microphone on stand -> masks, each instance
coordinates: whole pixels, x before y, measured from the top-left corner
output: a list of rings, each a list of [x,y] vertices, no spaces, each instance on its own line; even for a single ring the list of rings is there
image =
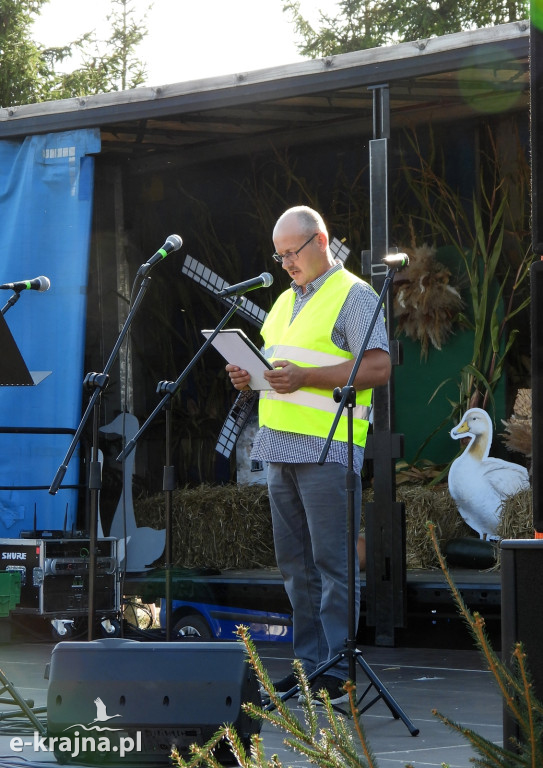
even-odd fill
[[[50,279],[44,276],[40,276],[31,280],[26,280],[4,284],[0,285],[0,289],[12,290],[18,292],[25,290],[36,290],[40,292],[43,292],[49,289],[50,285]]]
[[[269,287],[273,282],[273,276],[269,273],[265,272],[259,276],[225,288],[217,293],[217,297],[228,297],[234,295],[241,295],[249,291],[262,287]]]
[[[179,250],[183,243],[182,239],[179,235],[173,234],[168,237],[162,247],[146,262],[139,267],[137,274],[139,276],[145,276],[157,262],[162,260],[171,252]]]
[[[383,257],[382,261],[390,268],[394,268],[397,270],[401,270],[409,265],[409,258],[407,254],[403,253],[399,253],[395,254],[390,254]]]

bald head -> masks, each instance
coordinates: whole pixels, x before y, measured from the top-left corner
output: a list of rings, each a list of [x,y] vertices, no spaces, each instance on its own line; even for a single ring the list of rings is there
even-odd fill
[[[277,221],[273,233],[273,239],[276,251],[282,258],[283,269],[287,272],[292,280],[305,291],[307,284],[323,274],[335,264],[328,243],[328,232],[321,215],[314,210],[306,206],[296,206],[285,211]]]
[[[328,233],[327,228],[321,215],[317,211],[307,206],[302,205],[288,208],[278,219],[275,226],[273,236],[275,240],[275,232],[284,225],[290,225],[295,223],[296,227],[300,234],[309,236],[315,232],[324,233],[328,242]]]

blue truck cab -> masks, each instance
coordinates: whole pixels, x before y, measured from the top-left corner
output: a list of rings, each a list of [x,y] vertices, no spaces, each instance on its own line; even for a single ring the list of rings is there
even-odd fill
[[[182,637],[189,639],[199,638],[207,640],[212,639],[231,640],[237,637],[236,630],[239,625],[248,626],[253,641],[292,642],[291,618],[288,614],[265,611],[245,609],[201,602],[190,602],[179,600],[172,600],[171,640]],[[161,599],[160,624],[162,628],[166,628],[166,601]]]

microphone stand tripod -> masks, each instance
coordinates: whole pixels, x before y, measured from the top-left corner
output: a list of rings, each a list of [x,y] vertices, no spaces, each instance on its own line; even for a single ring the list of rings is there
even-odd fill
[[[92,442],[88,487],[90,492],[88,595],[88,640],[93,640],[93,632],[95,593],[97,533],[99,492],[101,488],[101,467],[98,458],[98,443],[100,400],[102,392],[107,387],[109,380],[109,373],[134,317],[152,278],[145,276],[142,281],[138,293],[126,318],[118,338],[102,373],[88,373],[83,382],[85,387],[92,392],[89,402],[64,459],[57,472],[49,490],[50,495],[55,495],[59,489],[84,428],[92,412],[93,415]]]
[[[165,494],[165,524],[166,530],[165,563],[166,638],[168,642],[171,637],[171,619],[172,609],[171,586],[171,571],[173,564],[172,517],[172,495],[175,488],[175,476],[174,467],[171,462],[171,401],[184,380],[212,343],[217,335],[227,323],[244,301],[244,297],[237,295],[234,300],[231,307],[215,329],[206,340],[188,365],[175,381],[159,381],[156,392],[164,395],[161,400],[138,431],[117,457],[117,461],[123,461],[135,447],[138,440],[143,433],[161,410],[165,410],[165,463],[163,473],[163,490]]]
[[[353,383],[377,320],[386,294],[392,282],[396,268],[390,268],[387,272],[382,289],[366,334],[347,383],[342,389],[336,388],[333,393],[335,402],[340,403],[328,436],[318,461],[323,466],[344,407],[347,407],[348,447],[348,462],[346,476],[347,510],[348,570],[348,636],[345,643],[345,650],[337,654],[307,677],[309,683],[336,665],[347,656],[349,667],[349,679],[356,684],[356,664],[358,663],[368,678],[369,684],[359,700],[357,707],[373,687],[377,693],[359,712],[360,716],[380,699],[384,701],[395,719],[402,719],[412,736],[417,736],[419,731],[403,711],[387,689],[364,659],[362,653],[356,647],[356,636],[355,553],[356,549],[354,524],[355,518],[355,474],[353,466],[353,410],[356,404],[356,392]],[[284,701],[299,691],[299,686],[295,686],[279,698]],[[274,709],[275,705],[271,703],[265,707],[266,712]]]

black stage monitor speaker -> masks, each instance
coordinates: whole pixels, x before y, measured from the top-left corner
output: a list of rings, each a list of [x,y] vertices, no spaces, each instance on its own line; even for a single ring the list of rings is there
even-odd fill
[[[543,647],[543,612],[541,608],[543,600],[543,540],[535,539],[525,540],[502,540],[501,545],[501,589],[502,611],[501,617],[502,637],[502,657],[507,664],[510,660],[514,645],[518,641],[522,642],[527,655],[527,664],[532,678],[535,696],[543,701],[543,657],[541,651]],[[504,710],[503,725],[503,743],[507,748],[510,744],[510,736],[520,740],[520,733],[516,723],[507,710]]]
[[[52,651],[47,699],[47,748],[55,754],[59,762],[114,762],[122,758],[126,761],[168,761],[174,744],[182,754],[187,754],[191,743],[203,744],[213,736],[224,723],[233,724],[243,742],[248,743],[251,735],[260,731],[261,723],[242,711],[243,702],[260,703],[258,680],[248,661],[244,648],[237,642],[141,642],[116,638],[107,638],[90,642],[61,642]]]

